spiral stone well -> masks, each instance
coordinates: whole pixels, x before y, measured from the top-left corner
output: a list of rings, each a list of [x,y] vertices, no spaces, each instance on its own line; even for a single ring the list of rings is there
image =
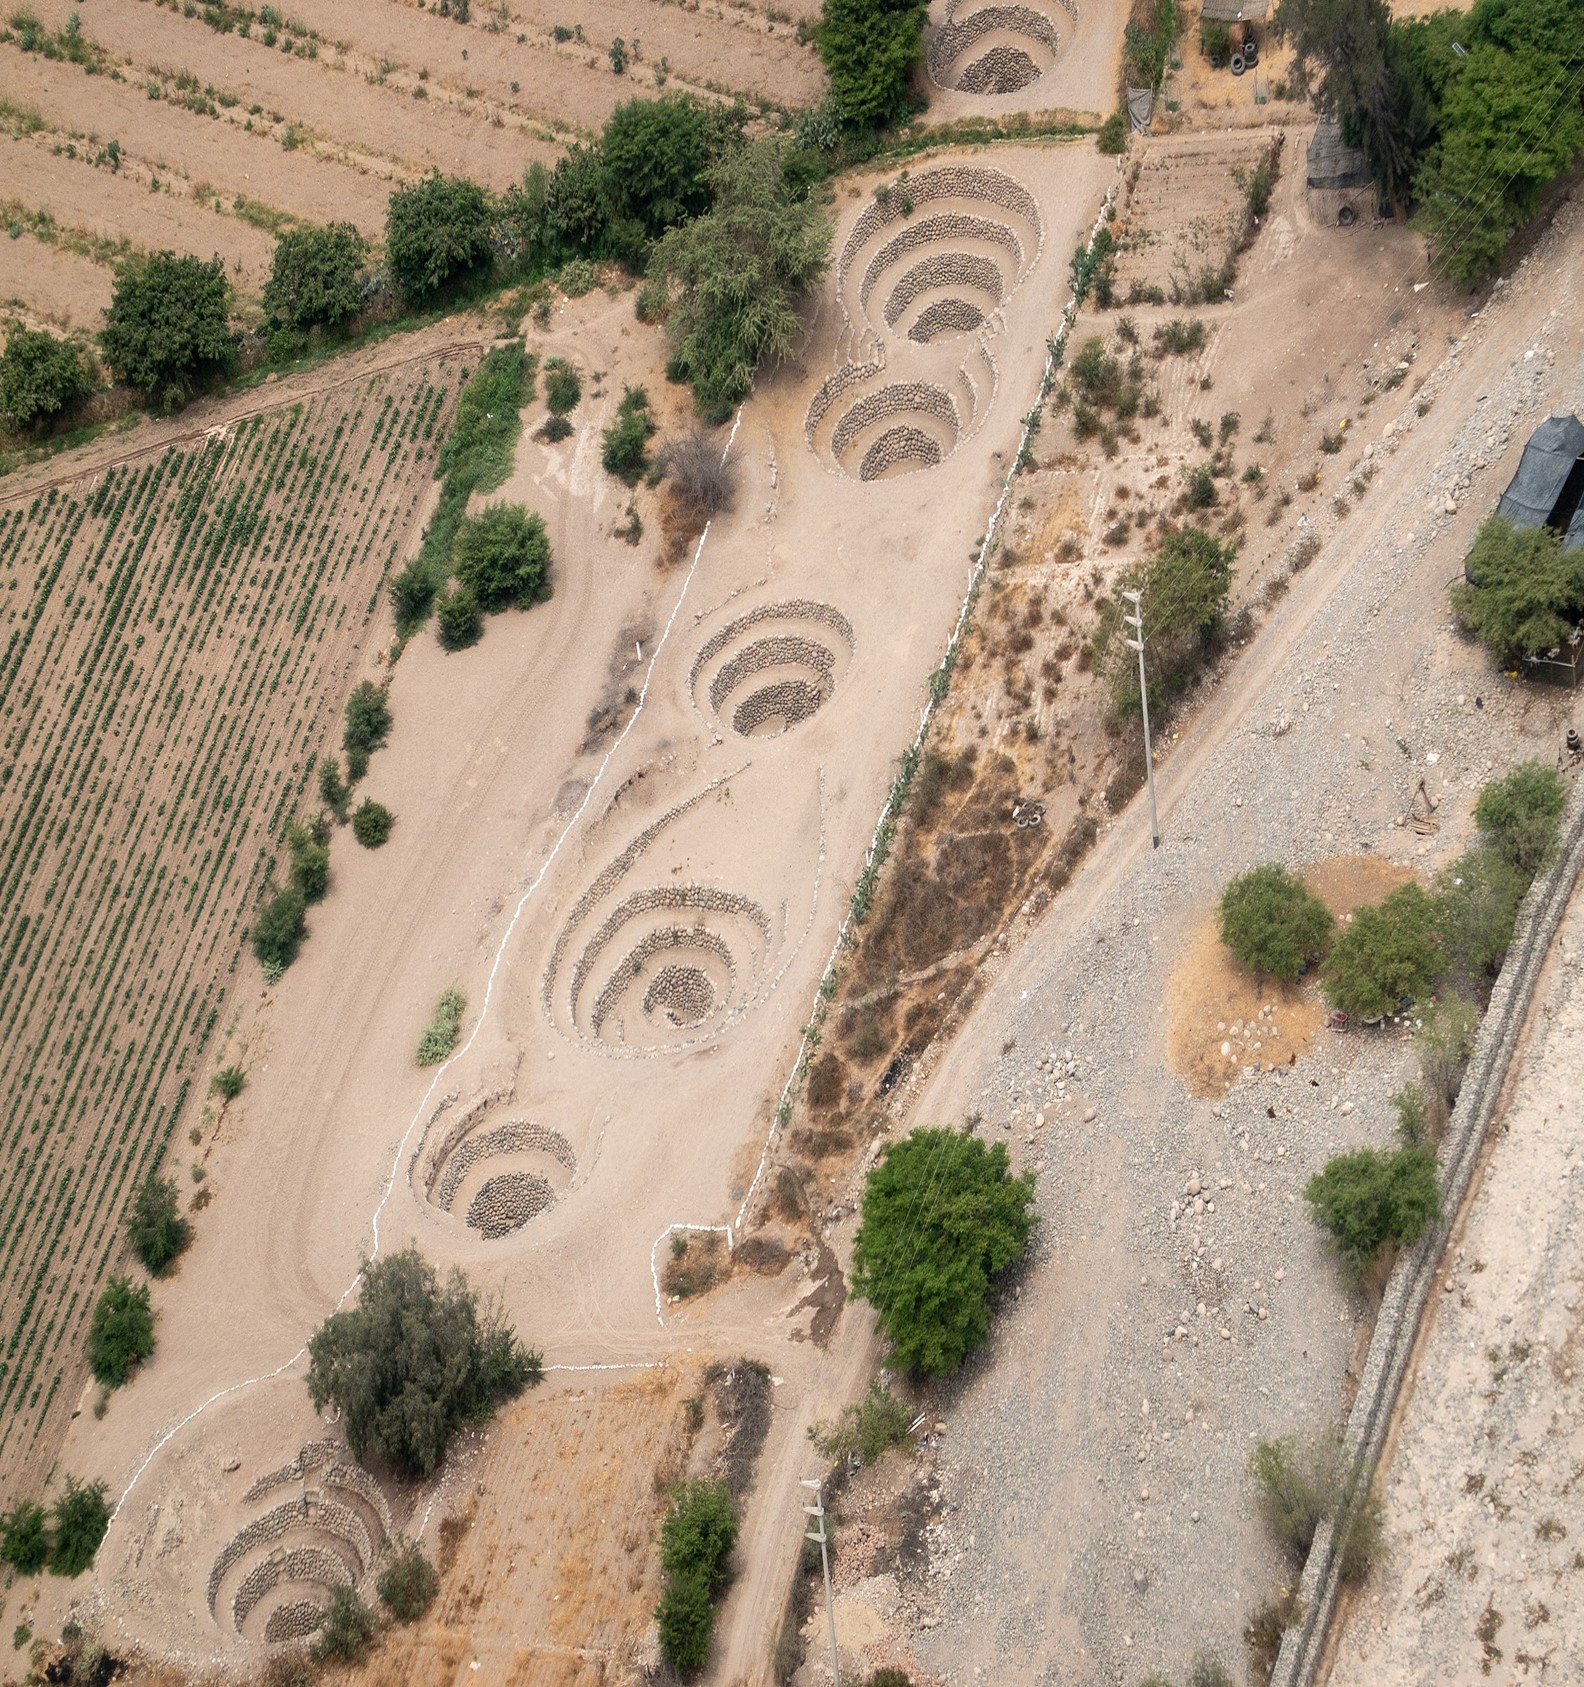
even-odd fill
[[[1022,3],[985,5],[970,10],[953,2],[932,41],[926,58],[930,77],[940,87],[970,94],[992,95],[1019,92],[1050,72],[1061,50],[1063,31],[1077,26],[1078,10],[1075,0],[1059,0],[1059,9]]]
[[[828,701],[847,668],[854,646],[853,630],[845,617],[831,606],[811,599],[759,605],[715,632],[697,652],[688,683],[696,705],[741,737],[763,737],[785,732],[814,715]]]

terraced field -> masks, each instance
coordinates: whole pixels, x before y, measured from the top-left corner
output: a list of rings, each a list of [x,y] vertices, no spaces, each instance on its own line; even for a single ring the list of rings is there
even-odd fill
[[[0,1205],[0,1491],[14,1493],[53,1445],[81,1390],[83,1333],[98,1284],[124,1248],[118,1219],[136,1182],[195,1117],[204,1045],[225,1010],[247,923],[318,750],[332,736],[387,573],[401,550],[475,348],[461,348],[336,386],[311,398],[0,506],[0,859],[0,1120],[5,1160]]]
[[[107,288],[104,268],[128,247],[222,254],[239,286],[256,294],[268,269],[273,229],[293,220],[352,219],[367,236],[380,234],[390,186],[438,167],[502,190],[535,161],[553,162],[567,142],[598,128],[621,100],[662,89],[744,100],[754,109],[817,103],[824,77],[812,47],[797,43],[795,15],[817,14],[817,6],[661,4],[646,0],[595,0],[560,11],[535,3],[475,5],[468,23],[395,0],[302,0],[288,13],[228,4],[178,6],[167,0],[99,0],[67,41],[77,9],[67,0],[37,0],[0,33],[0,132],[10,132],[0,210],[23,250],[0,255],[0,304],[27,317],[96,329]],[[615,73],[610,48],[620,41],[626,68]],[[41,247],[54,248],[54,264],[36,261]]]

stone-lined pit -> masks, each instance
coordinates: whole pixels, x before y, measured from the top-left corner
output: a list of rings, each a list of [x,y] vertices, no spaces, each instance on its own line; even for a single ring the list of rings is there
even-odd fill
[[[810,599],[762,605],[731,621],[708,639],[695,658],[688,681],[696,704],[742,737],[770,736],[786,731],[814,715],[832,695],[851,658],[855,636],[846,618],[830,606]]]
[[[966,11],[952,3],[931,43],[926,60],[931,78],[939,87],[983,96],[1018,92],[1046,75],[1054,65],[1061,49],[1062,35],[1056,24],[1056,12],[1026,4],[993,4]],[[1078,15],[1075,0],[1060,0],[1063,28],[1076,26]]]
[[[497,1240],[510,1235],[553,1206],[575,1177],[577,1162],[573,1148],[560,1133],[531,1119],[513,1118],[497,1124],[498,1102],[488,1098],[447,1121],[444,1108],[430,1128],[413,1164],[413,1185],[423,1201],[450,1216],[459,1217],[484,1240]]]

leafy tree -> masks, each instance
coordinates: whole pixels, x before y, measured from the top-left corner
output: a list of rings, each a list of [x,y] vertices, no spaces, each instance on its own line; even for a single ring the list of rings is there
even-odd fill
[[[118,1387],[126,1381],[132,1369],[154,1351],[153,1325],[147,1284],[133,1285],[127,1277],[111,1276],[95,1307],[89,1331],[89,1360],[94,1376],[107,1387]]]
[[[607,241],[612,256],[636,262],[649,242],[708,208],[711,196],[707,169],[721,146],[722,123],[714,111],[689,94],[675,94],[656,99],[632,99],[617,106],[602,131],[599,152],[611,215]]]
[[[251,940],[254,951],[269,980],[277,977],[295,959],[305,932],[305,916],[306,902],[301,890],[294,885],[289,885],[269,896],[261,906],[254,923]]]
[[[128,1239],[145,1268],[153,1275],[160,1276],[186,1247],[191,1239],[191,1225],[181,1216],[176,1185],[171,1179],[160,1179],[152,1169],[139,1187],[126,1216]]]
[[[1220,902],[1220,938],[1238,959],[1258,973],[1291,980],[1297,977],[1305,964],[1318,961],[1330,937],[1333,921],[1324,904],[1297,878],[1278,865],[1265,864],[1229,882]]]
[[[321,800],[336,819],[344,823],[347,817],[350,790],[342,774],[339,759],[333,754],[324,754],[318,760],[318,787]]]
[[[84,1485],[68,1474],[64,1493],[54,1504],[50,1572],[64,1577],[75,1577],[90,1567],[109,1524],[110,1512],[106,1497],[106,1486],[102,1481]]]
[[[1548,527],[1517,528],[1506,518],[1495,514],[1483,522],[1465,565],[1466,577],[1451,587],[1451,602],[1456,613],[1503,663],[1514,664],[1565,643],[1584,613],[1584,549],[1563,550],[1560,535]]]
[[[681,1484],[674,1496],[661,1531],[661,1566],[667,1582],[657,1613],[663,1655],[673,1668],[685,1671],[700,1670],[707,1661],[714,1620],[713,1599],[726,1582],[728,1560],[739,1531],[738,1512],[724,1483],[695,1480]]]
[[[996,1277],[1021,1256],[1032,1226],[1033,1172],[1012,1178],[1006,1148],[949,1130],[917,1129],[903,1142],[889,1145],[868,1175],[854,1250],[850,1291],[873,1304],[880,1325],[893,1342],[897,1361],[911,1371],[936,1376],[954,1371],[988,1336],[990,1294]]]
[[[581,396],[581,382],[575,369],[565,358],[551,357],[545,363],[545,388],[548,407],[554,417],[567,415],[577,406]]]
[[[668,373],[691,384],[699,411],[709,421],[722,421],[749,391],[756,366],[765,358],[778,362],[789,356],[802,334],[801,301],[826,272],[831,244],[831,221],[811,199],[794,197],[783,172],[780,149],[770,140],[730,148],[711,169],[712,209],[667,232],[654,250],[640,302],[648,316],[665,319],[672,349]]]
[[[347,755],[349,774],[355,780],[366,772],[370,754],[385,744],[391,725],[391,717],[385,690],[370,681],[362,681],[353,690],[346,705],[343,735],[343,746]]]
[[[1325,969],[1324,988],[1334,1006],[1367,1021],[1396,1009],[1402,1001],[1426,998],[1444,969],[1444,959],[1439,946],[1434,903],[1417,883],[1410,882],[1395,889],[1378,906],[1359,908],[1336,941]]]
[[[386,806],[370,798],[362,803],[352,817],[352,830],[357,842],[365,848],[374,849],[381,847],[388,839],[394,823],[394,817]]]
[[[242,1069],[235,1065],[229,1065],[216,1073],[211,1084],[212,1091],[227,1102],[238,1097],[245,1086],[246,1076]]]
[[[846,123],[856,128],[882,125],[905,113],[911,103],[911,80],[923,53],[922,34],[928,7],[917,0],[824,0],[815,39],[830,79],[831,96]]]
[[[871,1465],[889,1448],[902,1445],[907,1441],[914,1414],[907,1402],[896,1397],[877,1381],[871,1383],[868,1394],[861,1403],[845,1406],[835,1423],[818,1422],[808,1432],[811,1440],[826,1456],[855,1455]]]
[[[1533,760],[1516,765],[1508,774],[1484,787],[1473,811],[1476,824],[1499,853],[1516,868],[1531,876],[1539,869],[1554,841],[1558,823],[1566,804],[1567,789],[1560,775],[1553,769]]]
[[[295,822],[288,827],[287,840],[291,863],[291,882],[308,904],[324,898],[328,887],[330,856],[328,846],[317,841],[306,827]]]
[[[1305,1187],[1304,1195],[1315,1219],[1328,1231],[1335,1250],[1348,1265],[1360,1271],[1369,1266],[1387,1243],[1411,1244],[1441,1217],[1440,1194],[1435,1155],[1430,1148],[1420,1145],[1385,1154],[1369,1148],[1334,1157]]]
[[[492,256],[491,232],[494,215],[487,193],[476,184],[462,177],[446,177],[433,170],[429,175],[394,191],[389,201],[386,223],[386,256],[393,278],[404,297],[417,303],[433,297],[453,281],[459,280],[487,265]]]
[[[19,1501],[0,1518],[0,1559],[9,1564],[20,1574],[35,1574],[44,1568],[49,1555],[49,1545],[45,1530],[45,1511],[37,1502]]]
[[[0,415],[9,429],[19,432],[48,422],[70,404],[92,391],[92,380],[84,365],[80,346],[45,331],[33,331],[16,321],[6,326],[4,354],[0,356]]]
[[[233,348],[226,324],[232,293],[220,258],[205,261],[165,251],[126,265],[118,274],[100,344],[112,373],[170,411],[186,402],[202,374],[228,366]]]
[[[635,485],[648,466],[647,443],[656,430],[645,388],[626,388],[612,424],[602,431],[602,463],[605,470],[631,486]]]
[[[271,318],[298,330],[321,324],[332,326],[355,314],[362,304],[360,271],[368,246],[352,223],[340,222],[321,227],[311,225],[283,231],[277,237],[271,275],[263,291],[263,302]]]
[[[496,504],[463,521],[455,539],[455,566],[458,580],[484,610],[496,610],[512,604],[526,609],[544,590],[551,558],[543,517],[515,504]]]
[[[1497,973],[1509,945],[1530,877],[1488,843],[1468,851],[1439,874],[1434,899],[1436,928],[1448,968],[1472,985]]]
[[[559,159],[545,186],[543,213],[544,240],[552,251],[567,256],[607,256],[610,226],[614,215],[609,182],[602,155],[596,147],[575,143]]]
[[[415,1621],[425,1613],[439,1593],[439,1579],[435,1569],[416,1542],[399,1540],[392,1549],[376,1580],[376,1587],[380,1598],[398,1620],[407,1623]]]
[[[427,1478],[439,1464],[452,1434],[464,1422],[488,1419],[500,1398],[518,1393],[543,1374],[539,1355],[528,1350],[497,1313],[481,1314],[478,1295],[455,1269],[444,1283],[413,1246],[365,1265],[361,1295],[356,1306],[333,1313],[310,1338],[307,1384],[316,1411],[333,1402],[345,1415],[349,1443],[359,1460],[377,1454],[405,1477]]]
[[[450,591],[439,600],[437,614],[440,643],[447,651],[456,651],[476,644],[482,633],[482,615],[477,597],[471,589],[464,585],[454,585]]]
[[[702,1670],[708,1660],[715,1618],[714,1606],[707,1580],[699,1573],[670,1576],[656,1611],[662,1655],[673,1669],[686,1673]]]
[[[358,1662],[363,1658],[376,1632],[375,1615],[351,1585],[343,1583],[333,1588],[317,1633],[310,1647],[310,1655],[315,1662]]]

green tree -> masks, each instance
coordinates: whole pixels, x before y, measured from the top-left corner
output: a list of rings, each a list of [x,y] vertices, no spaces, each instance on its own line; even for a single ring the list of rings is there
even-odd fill
[[[816,36],[817,48],[829,74],[831,95],[845,123],[854,127],[877,127],[905,113],[910,108],[912,76],[923,55],[922,34],[928,7],[917,0],[824,0]]]
[[[691,384],[698,409],[707,420],[720,421],[746,396],[761,360],[783,361],[799,342],[803,331],[799,305],[826,272],[833,233],[828,217],[816,202],[794,196],[787,184],[779,148],[769,140],[730,148],[711,169],[712,209],[669,231],[654,249],[641,302],[647,315],[666,321],[671,349],[669,373]]]
[[[388,839],[394,823],[394,817],[386,806],[370,798],[362,803],[352,817],[352,829],[356,841],[365,848],[374,849],[381,847]]]
[[[653,99],[631,99],[617,106],[602,131],[599,152],[611,222],[606,241],[610,254],[630,263],[638,261],[649,243],[670,228],[702,213],[711,201],[708,168],[722,143],[723,122],[714,109],[685,93]]]
[[[362,1660],[375,1634],[377,1626],[374,1613],[351,1585],[343,1583],[333,1588],[317,1633],[310,1647],[310,1655],[315,1662],[353,1663]]]
[[[1513,665],[1565,643],[1584,614],[1584,549],[1563,550],[1561,536],[1548,527],[1517,528],[1506,518],[1495,514],[1483,522],[1465,565],[1465,578],[1451,586],[1453,610],[1502,662]]]
[[[1555,839],[1558,823],[1566,805],[1567,788],[1557,770],[1532,760],[1514,766],[1508,774],[1484,787],[1474,809],[1474,821],[1493,847],[1514,867],[1530,877],[1540,868]]]
[[[346,705],[343,734],[343,747],[347,755],[349,774],[355,781],[366,772],[370,755],[385,744],[392,722],[387,698],[384,689],[370,681],[362,681],[353,690]]]
[[[1238,959],[1257,973],[1295,980],[1306,963],[1318,962],[1329,940],[1334,921],[1323,903],[1297,878],[1280,866],[1266,863],[1232,880],[1223,891],[1219,910],[1221,939]]]
[[[609,233],[615,210],[612,204],[609,181],[602,156],[597,148],[574,142],[559,159],[544,189],[543,223],[545,243],[551,251],[562,256],[602,257],[608,254]]]
[[[1449,970],[1475,989],[1485,978],[1494,978],[1510,944],[1519,909],[1531,878],[1518,868],[1497,848],[1487,843],[1466,852],[1438,874],[1434,900],[1436,929]]]
[[[160,1178],[152,1169],[140,1186],[128,1210],[125,1220],[130,1243],[145,1267],[152,1275],[161,1276],[186,1247],[191,1239],[191,1226],[180,1214],[178,1191],[173,1181]]]
[[[526,609],[543,593],[551,560],[550,547],[542,517],[517,504],[495,504],[462,522],[455,541],[455,568],[458,580],[484,610],[496,610],[512,604]]]
[[[931,1376],[953,1372],[988,1336],[990,1296],[996,1277],[1021,1256],[1032,1226],[1033,1172],[1011,1177],[1006,1147],[947,1130],[917,1129],[903,1142],[889,1145],[867,1177],[854,1251],[850,1293],[869,1300],[901,1366]]]
[[[84,1485],[68,1474],[64,1491],[53,1507],[50,1572],[65,1577],[75,1577],[89,1568],[108,1527],[110,1512],[106,1497],[106,1485],[101,1481]]]
[[[294,821],[287,829],[287,843],[290,856],[292,883],[308,904],[321,900],[328,890],[330,853],[328,845],[318,841],[307,828]]]
[[[362,303],[361,270],[368,246],[352,223],[340,222],[321,227],[309,225],[283,231],[277,236],[271,275],[264,288],[263,303],[272,319],[299,330],[318,325],[333,326],[356,314]]]
[[[602,433],[602,464],[605,470],[631,486],[635,485],[649,465],[647,445],[656,430],[646,390],[640,387],[625,389],[614,420]]]
[[[89,1332],[89,1363],[95,1378],[110,1388],[123,1385],[134,1367],[152,1354],[155,1345],[147,1284],[133,1285],[127,1277],[111,1276],[94,1309]]]
[[[457,651],[477,643],[483,631],[482,615],[476,595],[466,585],[453,585],[452,589],[439,599],[437,613],[439,640],[446,651]]]
[[[341,771],[339,759],[333,754],[324,754],[318,760],[318,787],[321,800],[332,815],[340,822],[346,822],[350,791]]]
[[[273,981],[295,959],[305,932],[305,899],[300,889],[292,884],[268,896],[261,906],[255,920],[251,937],[252,946],[268,980]]]
[[[9,1564],[20,1574],[36,1574],[45,1567],[49,1554],[49,1545],[45,1530],[45,1513],[43,1507],[35,1502],[18,1500],[0,1519],[0,1559]]]
[[[1372,1020],[1396,1009],[1401,1002],[1424,1000],[1444,970],[1444,958],[1438,941],[1435,906],[1424,890],[1412,881],[1395,889],[1378,906],[1359,908],[1334,945],[1324,973],[1324,990],[1334,1006],[1357,1018]]]
[[[416,1542],[398,1540],[391,1550],[375,1582],[380,1598],[398,1620],[407,1623],[414,1622],[426,1612],[438,1594],[439,1582],[437,1572]]]
[[[487,265],[492,257],[491,231],[495,213],[487,194],[476,184],[462,177],[445,177],[435,172],[395,191],[389,201],[386,223],[386,259],[400,292],[410,301],[421,302]]]
[[[707,1661],[714,1621],[713,1599],[727,1580],[727,1564],[739,1531],[739,1516],[725,1484],[702,1480],[682,1483],[674,1495],[661,1531],[661,1568],[667,1582],[657,1611],[663,1655],[673,1668],[689,1672],[701,1669]]]
[[[552,357],[546,360],[544,371],[547,405],[553,416],[568,415],[577,405],[581,396],[581,382],[576,370],[565,358]]]
[[[683,1673],[698,1672],[707,1664],[715,1617],[714,1604],[707,1580],[702,1574],[693,1573],[669,1576],[656,1612],[662,1656],[672,1668]]]
[[[1404,1246],[1415,1241],[1442,1215],[1435,1154],[1422,1144],[1386,1154],[1368,1148],[1335,1157],[1306,1184],[1304,1195],[1314,1217],[1328,1232],[1337,1254],[1354,1270],[1366,1269],[1389,1241]]]
[[[231,294],[221,258],[206,261],[165,251],[124,266],[118,274],[100,345],[113,374],[170,411],[186,402],[201,376],[229,366],[233,348],[227,325]]]
[[[478,1296],[458,1270],[443,1283],[413,1246],[365,1265],[358,1304],[332,1314],[310,1338],[307,1384],[316,1411],[333,1402],[345,1415],[349,1444],[360,1461],[373,1452],[405,1476],[422,1479],[434,1472],[454,1431],[464,1422],[488,1419],[500,1398],[518,1393],[543,1375],[540,1357],[527,1349],[497,1313],[481,1313]]]
[[[75,342],[63,340],[45,330],[33,331],[14,320],[5,327],[5,351],[0,357],[0,414],[7,428],[19,432],[46,424],[66,407],[92,390],[92,380],[84,364],[81,349]]]

